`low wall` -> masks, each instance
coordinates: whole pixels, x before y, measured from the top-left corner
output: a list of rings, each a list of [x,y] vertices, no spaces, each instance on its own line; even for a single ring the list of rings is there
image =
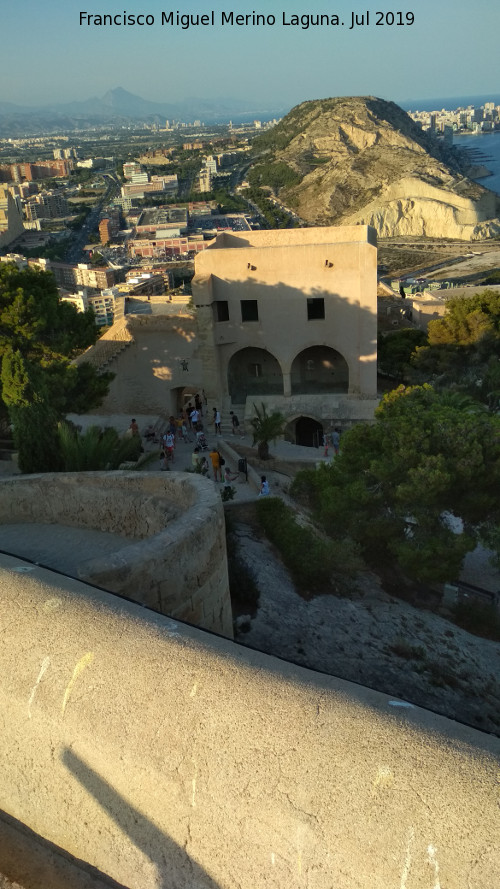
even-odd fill
[[[439,889],[497,889],[500,869],[498,790],[500,740],[356,685],[300,668],[174,621],[9,556],[0,559],[0,754],[2,765],[0,808],[42,836],[130,889],[305,889]]]
[[[380,402],[378,398],[365,397],[332,393],[320,394],[311,393],[306,395],[293,395],[289,397],[270,395],[260,395],[253,397],[248,397],[246,401],[244,421],[248,424],[255,415],[255,402],[260,407],[263,403],[269,413],[278,412],[283,414],[288,422],[303,415],[313,417],[321,422],[341,425],[345,428],[353,423],[373,421],[375,410]]]
[[[104,473],[69,473],[44,474],[0,479],[0,536],[2,524],[41,523],[59,525],[114,533],[123,537],[123,546],[103,556],[83,557],[77,565],[75,576],[137,601],[157,611],[232,637],[232,618],[227,568],[224,515],[221,500],[211,484],[194,474],[174,473],[143,473],[120,471]]]

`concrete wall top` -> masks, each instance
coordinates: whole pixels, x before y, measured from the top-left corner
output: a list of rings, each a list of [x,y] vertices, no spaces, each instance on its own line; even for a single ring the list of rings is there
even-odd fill
[[[370,226],[356,225],[340,226],[318,227],[278,230],[266,230],[237,233],[221,233],[207,249],[209,251],[220,249],[235,248],[247,246],[261,248],[266,247],[295,246],[316,244],[316,245],[345,242],[366,242],[376,246],[377,242],[376,230]]]
[[[0,556],[0,754],[2,761],[0,806],[39,834],[132,889],[284,889],[499,889],[499,740],[371,690],[304,669],[184,625],[12,557]]]

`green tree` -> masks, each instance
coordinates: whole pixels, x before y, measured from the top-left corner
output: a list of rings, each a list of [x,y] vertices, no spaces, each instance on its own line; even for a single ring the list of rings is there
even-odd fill
[[[23,472],[52,471],[59,469],[59,450],[57,442],[57,415],[50,402],[42,371],[23,357],[19,351],[10,350],[4,354],[2,364],[2,385],[4,402],[7,406],[13,428],[14,442],[19,454],[19,467]]]
[[[498,409],[500,383],[498,369],[500,358],[500,294],[487,290],[474,296],[451,299],[447,305],[447,312],[443,318],[430,322],[428,328],[428,345],[417,346],[410,360],[412,368],[408,375],[411,382],[431,382],[436,389],[452,388],[465,392],[488,407],[491,412]]]
[[[438,393],[426,385],[412,388],[400,387],[387,395],[377,410],[374,425],[359,424],[344,435],[342,451],[332,465],[317,471],[298,474],[293,490],[299,495],[307,497],[325,528],[334,537],[347,534],[360,545],[367,561],[380,570],[395,564],[403,574],[422,582],[441,582],[457,578],[466,553],[474,548],[479,539],[492,535],[500,520],[500,420],[484,411],[479,413],[462,400]],[[463,532],[457,533],[457,523],[461,524]]]
[[[428,338],[430,346],[448,344],[452,344],[466,346],[479,341],[487,334],[500,334],[500,294],[486,290],[482,293],[469,297],[460,297],[448,300],[447,311],[443,318],[429,322],[428,329]]]
[[[269,443],[276,441],[279,437],[283,435],[285,424],[285,419],[281,413],[275,412],[268,414],[265,404],[262,402],[260,410],[254,403],[255,416],[250,422],[253,432],[253,445],[257,444],[258,459],[265,460],[269,459]]]
[[[417,347],[421,347],[427,343],[427,335],[419,329],[407,328],[392,333],[381,334],[378,339],[378,367],[380,372],[402,381],[406,379],[410,369],[411,358]]]
[[[78,313],[70,304],[60,302],[54,277],[49,273],[32,269],[20,270],[15,265],[3,264],[0,270],[0,321],[1,403],[7,407],[19,452],[19,466],[26,472],[53,470],[59,466],[57,423],[68,411],[83,412],[98,405],[106,393],[113,375],[107,374],[100,377],[89,364],[71,365],[70,359],[96,341],[97,333],[93,312]]]

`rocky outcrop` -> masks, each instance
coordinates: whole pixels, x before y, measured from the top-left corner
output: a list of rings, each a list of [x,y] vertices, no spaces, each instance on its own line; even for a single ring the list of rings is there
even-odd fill
[[[255,142],[266,154],[258,158],[261,164],[285,163],[302,177],[300,184],[282,188],[279,193],[281,200],[311,224],[321,225],[362,223],[375,226],[380,237],[409,236],[474,240],[500,235],[500,197],[467,178],[465,162],[458,153],[430,137],[396,104],[369,97],[322,100],[304,103],[291,111],[274,129]]]

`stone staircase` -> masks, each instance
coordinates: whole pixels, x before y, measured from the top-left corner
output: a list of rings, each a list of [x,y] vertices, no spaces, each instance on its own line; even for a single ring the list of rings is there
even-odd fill
[[[73,361],[76,365],[87,361],[99,371],[107,370],[110,363],[134,341],[126,320],[122,319],[113,324],[109,330],[92,346],[81,355]]]
[[[244,419],[245,413],[245,404],[232,404],[229,398],[227,399],[227,403],[225,402],[221,411],[221,429],[224,437],[232,436],[232,423],[230,414],[230,410],[234,412],[238,418],[240,423],[240,428],[242,432],[249,432],[245,427]]]

